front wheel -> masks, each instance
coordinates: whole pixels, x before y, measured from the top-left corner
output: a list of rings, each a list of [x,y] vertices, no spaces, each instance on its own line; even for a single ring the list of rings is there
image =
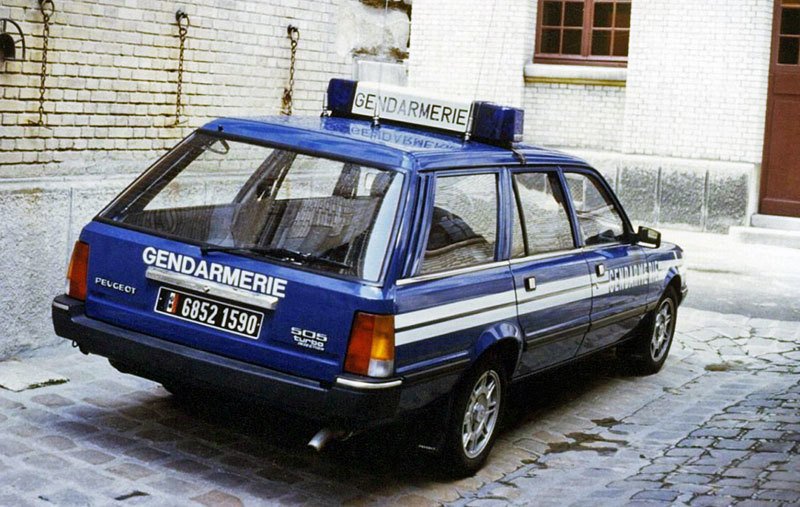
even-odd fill
[[[456,475],[472,475],[483,466],[495,442],[499,424],[505,403],[506,389],[505,371],[496,359],[490,357],[479,362],[462,382],[455,398],[447,430],[447,445],[445,451]]]
[[[629,361],[638,372],[645,374],[653,374],[658,372],[665,362],[673,341],[677,316],[677,298],[675,290],[670,287],[665,292],[655,309],[647,316],[641,333],[629,343],[622,346],[620,350],[622,356]]]

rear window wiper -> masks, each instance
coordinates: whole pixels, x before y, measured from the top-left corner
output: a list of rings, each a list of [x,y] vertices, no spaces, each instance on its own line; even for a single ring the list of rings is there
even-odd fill
[[[266,256],[282,260],[288,260],[296,262],[308,262],[325,264],[344,269],[352,269],[350,265],[327,257],[319,256],[309,253],[285,248],[277,247],[245,246],[219,246],[208,245],[200,247],[202,255],[205,255],[211,252],[235,253],[240,252]]]

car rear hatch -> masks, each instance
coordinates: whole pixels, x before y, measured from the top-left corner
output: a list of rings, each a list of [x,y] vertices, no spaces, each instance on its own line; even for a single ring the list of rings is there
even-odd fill
[[[355,311],[388,314],[393,310],[380,285],[395,236],[404,187],[403,173],[261,145],[202,131],[193,134],[148,170],[84,229],[81,239],[89,244],[87,316],[213,353],[323,381],[332,381],[342,368]]]

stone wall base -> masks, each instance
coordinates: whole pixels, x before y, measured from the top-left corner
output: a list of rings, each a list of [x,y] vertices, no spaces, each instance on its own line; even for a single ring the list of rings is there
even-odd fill
[[[582,158],[601,171],[615,190],[632,221],[642,225],[661,226],[691,230],[726,233],[730,227],[746,225],[756,206],[758,164],[747,163],[674,158],[571,149],[562,149],[564,151]]]
[[[111,176],[96,174],[72,177],[56,177],[13,180],[0,180],[0,237],[3,253],[0,257],[0,313],[4,319],[0,332],[0,360],[38,348],[57,344],[59,339],[54,336],[50,315],[50,304],[53,297],[64,292],[66,271],[73,245],[83,227],[134,178],[134,174]],[[140,169],[147,168],[145,162]]]

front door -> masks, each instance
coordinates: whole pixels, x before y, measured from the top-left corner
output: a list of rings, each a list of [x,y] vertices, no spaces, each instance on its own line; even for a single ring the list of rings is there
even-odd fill
[[[800,217],[800,0],[776,0],[773,34],[773,43],[762,178],[760,212],[766,214]]]
[[[592,277],[592,296],[591,325],[578,353],[581,354],[611,345],[632,330],[644,316],[649,286],[649,268],[642,247],[632,244],[629,224],[613,198],[606,184],[591,173],[575,169],[564,172],[585,253],[585,260]]]

